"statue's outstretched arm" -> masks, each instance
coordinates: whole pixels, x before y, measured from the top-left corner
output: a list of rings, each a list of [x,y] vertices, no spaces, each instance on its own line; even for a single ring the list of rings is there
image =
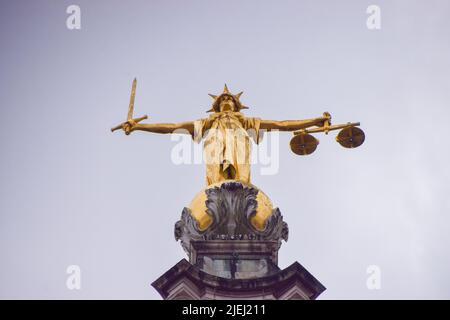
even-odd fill
[[[194,122],[169,123],[164,123],[146,124],[138,123],[138,121],[134,121],[137,119],[130,119],[123,123],[119,126],[127,135],[134,131],[144,131],[163,134],[177,133],[194,134]]]
[[[138,123],[130,129],[135,132],[137,130],[163,134],[168,134],[176,132],[177,133],[182,133],[189,134],[193,135],[194,131],[194,122],[182,122],[180,123],[168,123],[146,124],[142,124]]]
[[[260,129],[264,129],[268,131],[274,130],[287,131],[293,131],[308,128],[313,126],[317,126],[319,127],[323,126],[326,121],[330,122],[331,118],[329,113],[325,112],[323,117],[316,118],[303,120],[287,120],[283,121],[269,120],[261,120]]]
[[[133,81],[127,120],[119,125],[111,129],[112,132],[122,129],[128,136],[132,132],[137,130],[163,134],[176,133],[194,134],[194,122],[170,123],[148,124],[142,124],[138,122],[147,119],[146,115],[142,117],[138,118],[133,118],[134,104],[137,81],[136,78]]]

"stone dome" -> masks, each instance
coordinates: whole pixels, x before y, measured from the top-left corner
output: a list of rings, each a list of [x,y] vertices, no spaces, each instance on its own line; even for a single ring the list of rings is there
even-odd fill
[[[273,212],[273,205],[269,197],[256,186],[239,181],[233,180],[228,180],[210,185],[198,193],[190,203],[189,208],[192,216],[198,224],[199,231],[204,231],[210,227],[213,222],[212,216],[208,214],[207,209],[206,202],[208,198],[207,194],[207,190],[213,189],[217,187],[221,187],[224,183],[237,182],[241,184],[245,187],[250,187],[258,191],[256,198],[257,204],[256,213],[250,220],[251,223],[256,230],[263,231],[265,228],[268,220]]]
[[[174,230],[175,240],[180,240],[184,250],[190,255],[193,242],[215,241],[219,240],[244,241],[270,241],[277,244],[279,249],[282,240],[288,241],[288,224],[284,222],[279,208],[274,208],[269,198],[256,186],[236,180],[227,180],[219,183],[210,185],[200,192],[193,200],[189,207],[184,207],[180,220],[176,222]]]

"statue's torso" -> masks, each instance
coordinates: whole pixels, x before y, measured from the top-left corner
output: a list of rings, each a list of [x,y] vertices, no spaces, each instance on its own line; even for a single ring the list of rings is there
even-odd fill
[[[235,130],[240,128],[244,130],[244,125],[245,117],[241,113],[237,112],[222,112],[224,113],[219,113],[211,115],[207,120],[206,127],[205,129],[212,129],[219,128],[231,129]]]
[[[253,118],[247,118],[238,112],[220,112],[212,115],[208,118],[196,121],[195,138],[197,142],[202,136],[204,140],[204,154],[207,165],[207,180],[208,184],[214,183],[228,178],[222,173],[231,165],[236,174],[234,179],[246,182],[250,182],[250,163],[251,147],[250,136],[247,130],[252,129],[259,131],[259,119]]]

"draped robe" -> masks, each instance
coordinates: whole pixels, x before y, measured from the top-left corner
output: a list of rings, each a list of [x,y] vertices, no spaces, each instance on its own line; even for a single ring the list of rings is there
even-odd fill
[[[209,118],[194,121],[194,129],[193,138],[195,142],[199,143],[204,137],[204,158],[206,162],[206,175],[207,185],[231,179],[239,180],[246,183],[250,183],[250,174],[251,138],[258,144],[259,142],[261,120],[258,118],[248,118],[239,112],[226,111],[212,114]]]

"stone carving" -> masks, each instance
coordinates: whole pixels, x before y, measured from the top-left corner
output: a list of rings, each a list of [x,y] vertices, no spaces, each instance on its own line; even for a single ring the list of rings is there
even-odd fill
[[[281,242],[282,239],[288,241],[288,228],[287,223],[283,221],[283,218],[279,209],[275,208],[267,221],[265,228],[261,232],[252,225],[251,220],[256,213],[258,204],[257,197],[259,190],[255,188],[244,185],[238,182],[227,182],[218,187],[211,188],[206,190],[207,198],[206,202],[207,214],[211,216],[213,221],[211,225],[205,230],[200,230],[197,221],[192,217],[190,208],[185,207],[182,212],[181,219],[175,225],[175,240],[180,240],[185,251],[189,253],[189,245],[190,241],[206,240],[276,240]]]

